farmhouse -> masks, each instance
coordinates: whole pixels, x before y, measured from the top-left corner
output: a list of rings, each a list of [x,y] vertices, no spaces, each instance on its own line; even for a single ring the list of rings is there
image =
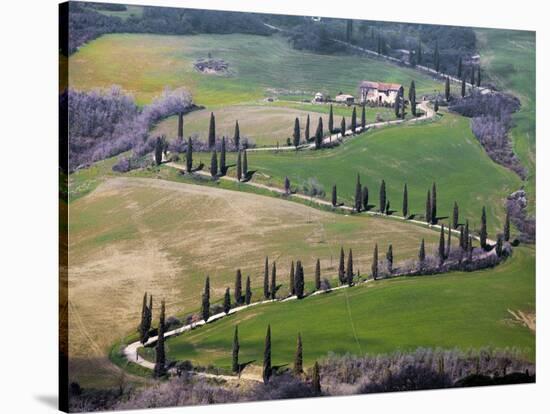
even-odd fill
[[[360,103],[373,103],[378,105],[393,104],[402,86],[399,84],[376,82],[367,81],[363,81],[359,86]]]

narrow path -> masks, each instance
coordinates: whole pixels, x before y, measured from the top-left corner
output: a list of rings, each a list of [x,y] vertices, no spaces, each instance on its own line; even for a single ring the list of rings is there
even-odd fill
[[[285,298],[266,300],[252,303],[231,309],[227,314],[223,312],[211,316],[205,321],[204,319],[167,332],[163,336],[167,338],[184,333],[205,325],[255,306],[288,301],[297,300],[297,296],[290,296]],[[129,344],[123,349],[123,355],[128,361],[139,365],[150,370],[154,370],[155,364],[139,356],[139,348],[152,345],[158,340],[158,336],[153,336],[143,345],[139,340]],[[243,376],[215,374],[203,372],[189,371],[190,374],[204,378],[214,378],[229,381],[236,381],[245,380],[261,382],[258,378]],[[328,294],[334,291],[367,284],[373,282],[373,279],[367,279],[355,283],[351,286],[346,284],[335,287],[328,290],[318,290],[305,296],[302,300],[322,294]],[[361,346],[355,330],[347,295],[345,294],[346,305],[355,339],[360,350]],[[479,261],[493,255],[497,255],[494,248],[486,252],[476,257]],[[411,274],[406,272],[393,274],[392,277],[406,276]],[[447,263],[455,264],[458,263],[458,259]]]
[[[425,114],[421,116],[407,120],[401,119],[397,119],[389,121],[385,121],[366,124],[364,128],[360,126],[355,128],[355,134],[351,129],[347,129],[344,134],[340,133],[329,135],[323,138],[323,144],[329,144],[335,141],[346,139],[350,139],[360,133],[365,132],[370,129],[379,128],[392,125],[396,125],[404,123],[413,123],[426,120],[431,119],[435,116],[435,111],[428,106],[428,101],[423,101],[418,104],[418,106]],[[309,149],[313,150],[317,147],[314,142],[302,144],[297,147],[292,146],[279,146],[269,147],[251,148],[246,150],[247,152],[268,151],[283,151]]]

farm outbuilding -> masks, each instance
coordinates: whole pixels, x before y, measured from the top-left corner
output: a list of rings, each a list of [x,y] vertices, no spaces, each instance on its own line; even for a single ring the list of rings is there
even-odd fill
[[[338,103],[348,104],[353,104],[355,99],[354,96],[347,94],[340,94],[335,97],[335,102]]]

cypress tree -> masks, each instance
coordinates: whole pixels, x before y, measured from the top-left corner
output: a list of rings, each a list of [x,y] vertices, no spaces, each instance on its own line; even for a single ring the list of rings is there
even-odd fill
[[[472,88],[475,84],[475,71],[473,66],[471,67],[470,78],[470,83],[472,86]]]
[[[234,295],[235,303],[237,304],[241,304],[243,300],[242,293],[242,277],[241,270],[237,268],[236,274],[234,291]]]
[[[303,371],[303,351],[301,334],[299,333],[298,333],[296,350],[295,354],[293,371],[295,375],[300,375]]]
[[[390,214],[390,202],[389,199],[386,203],[385,210],[385,214],[388,215]]]
[[[267,384],[272,374],[271,359],[271,332],[270,325],[268,325],[265,340],[264,349],[263,372],[263,380],[264,384]]]
[[[153,297],[151,294],[149,298],[149,303],[147,315],[147,316],[146,328],[148,333],[150,329],[152,324],[153,308]]]
[[[377,51],[378,55],[382,54],[382,42],[380,33],[378,33],[377,44]]]
[[[182,140],[183,138],[183,112],[179,112],[178,115],[178,123],[177,136],[179,140]]]
[[[412,116],[416,116],[416,97],[415,84],[414,80],[412,80],[410,85],[409,92],[409,99],[411,107],[411,113],[414,115]]]
[[[310,137],[310,117],[308,113],[306,121],[306,125],[304,133],[304,138],[306,142],[309,141]]]
[[[320,375],[319,370],[318,362],[316,361],[314,364],[312,371],[312,390],[315,395],[320,395],[321,393]]]
[[[276,293],[277,289],[276,280],[276,262],[273,262],[272,265],[271,281],[270,294],[271,299],[276,299]]]
[[[446,259],[450,257],[451,247],[451,228],[449,224],[448,229],[448,231],[447,244],[445,256]]]
[[[479,89],[481,82],[481,70],[479,65],[477,68],[477,82],[476,84]]]
[[[247,154],[247,150],[245,149],[241,151],[243,152],[243,153],[242,172],[243,178],[246,178],[248,175],[248,167]]]
[[[473,241],[471,236],[469,237],[468,238],[468,244],[467,248],[468,256],[468,260],[470,261],[472,260],[473,248],[472,241]]]
[[[252,295],[251,287],[250,276],[247,276],[245,294],[245,304],[248,305],[251,303],[251,299]]]
[[[156,138],[154,154],[155,158],[155,162],[157,166],[161,164],[162,163],[162,159],[163,149],[164,145],[161,137],[160,136]]]
[[[365,185],[363,188],[362,196],[363,208],[366,212],[369,208],[369,194],[368,187]]]
[[[165,349],[164,344],[165,340],[164,336],[165,332],[165,302],[163,299],[161,302],[161,307],[159,319],[158,337],[156,347],[156,360],[154,369],[154,373],[155,377],[160,377],[166,373],[165,364],[166,366]]]
[[[421,64],[422,62],[422,50],[420,38],[418,41],[416,53],[416,60],[418,64]]]
[[[480,237],[480,245],[484,250],[487,246],[487,227],[486,210],[484,205],[482,208],[481,222]]]
[[[358,214],[361,210],[362,202],[362,189],[360,181],[360,177],[358,173],[357,176],[356,186],[355,195],[355,209]]]
[[[434,181],[432,186],[431,201],[431,223],[436,225],[437,221],[437,202],[436,189],[436,185]]]
[[[437,113],[439,109],[439,101],[436,97],[436,100],[434,106],[434,111]]]
[[[393,248],[391,243],[388,248],[388,250],[386,254],[387,265],[388,269],[387,269],[389,274],[391,275],[393,271]]]
[[[322,145],[323,137],[323,124],[322,117],[319,117],[318,125],[317,128],[315,136],[315,145],[316,149],[320,149]]]
[[[242,177],[242,163],[241,152],[239,149],[237,157],[237,180],[240,181],[241,181]]]
[[[398,92],[395,99],[394,104],[394,112],[396,117],[398,118],[400,114],[400,93]]]
[[[435,48],[434,53],[434,67],[437,73],[438,72],[440,71],[440,61],[439,50],[438,41],[436,40]]]
[[[422,266],[424,262],[426,257],[425,254],[425,243],[424,239],[422,239],[419,251],[419,261],[421,266]]]
[[[406,182],[404,185],[403,196],[402,212],[404,218],[408,218],[409,214],[408,207],[408,190]]]
[[[351,126],[352,134],[355,134],[356,132],[357,124],[357,120],[356,107],[354,106],[352,111],[351,120]]]
[[[464,249],[467,250],[468,248],[468,244],[470,236],[469,226],[469,222],[467,219],[466,222],[464,230]]]
[[[225,137],[226,136],[222,137],[221,149],[220,158],[220,166],[219,170],[221,175],[225,175],[226,171],[227,171],[226,158],[226,142]]]
[[[238,325],[235,325],[233,341],[232,350],[232,370],[235,374],[240,372],[239,357],[239,350],[240,348],[238,336]]]
[[[498,257],[501,257],[503,252],[503,237],[500,235],[498,235],[495,250],[496,248],[496,253]]]
[[[349,250],[346,271],[346,276],[347,284],[352,287],[353,281],[353,262],[352,249]]]
[[[426,221],[428,224],[431,223],[432,220],[431,215],[432,210],[431,205],[431,194],[429,190],[428,191],[426,201],[425,217]]]
[[[385,182],[383,179],[381,182],[379,194],[379,210],[382,214],[385,210],[386,206],[386,187]]]
[[[215,148],[212,153],[211,160],[210,172],[212,177],[216,177],[218,173],[218,171],[217,154]]]
[[[450,100],[450,81],[449,77],[446,77],[445,84],[445,98],[447,102]]]
[[[285,195],[289,195],[290,193],[290,181],[288,177],[285,177],[284,187],[285,193]]]
[[[332,133],[334,129],[334,121],[333,110],[333,106],[331,103],[329,111],[328,127],[329,133]]]
[[[147,293],[145,293],[143,298],[140,327],[139,325],[140,342],[143,344],[149,339],[149,334],[151,319],[151,310],[147,304]]]
[[[459,245],[462,250],[465,250],[465,246],[464,231],[464,227],[462,224],[460,227],[460,234],[459,241]]]
[[[292,261],[291,264],[290,272],[289,277],[289,282],[291,295],[295,295],[295,274],[294,261]]]
[[[361,128],[362,132],[363,132],[366,126],[366,111],[365,104],[362,104],[361,121]]]
[[[229,312],[231,308],[231,304],[230,289],[228,288],[227,287],[225,292],[223,306],[224,311],[226,314],[229,313]]]
[[[339,263],[339,274],[338,272],[340,284],[343,284],[345,279],[345,266],[344,268],[345,257],[343,247],[341,247]]]
[[[335,207],[337,206],[337,189],[336,185],[333,185],[332,190],[332,196],[331,203],[332,201],[332,206]]]
[[[304,273],[302,265],[300,260],[299,259],[296,263],[295,278],[295,282],[296,296],[300,299],[304,297]]]
[[[446,251],[445,246],[445,240],[444,227],[445,226],[441,225],[438,252],[441,265],[445,260],[445,256]]]
[[[210,149],[214,148],[215,144],[216,135],[215,128],[215,117],[213,113],[213,111],[211,114],[209,126],[208,141],[208,145],[209,149]]]
[[[506,215],[503,234],[504,240],[505,241],[509,241],[510,239],[510,214],[508,209],[507,208]]]
[[[321,276],[320,261],[318,258],[316,262],[315,275],[315,290],[319,290],[321,286]]]
[[[373,259],[371,267],[372,275],[374,280],[376,280],[378,276],[378,247],[376,243],[375,245],[373,255]]]
[[[345,117],[342,117],[340,128],[341,130],[341,134],[343,138],[345,136],[346,128],[346,122]]]
[[[208,319],[210,315],[210,287],[209,276],[207,276],[205,283],[204,291],[202,297],[202,312],[201,310],[203,320],[206,322]]]
[[[462,78],[461,91],[461,97],[464,98],[466,94],[466,85],[465,78]]]
[[[457,76],[459,79],[462,78],[462,59],[460,56],[459,58],[457,70]]]
[[[239,151],[240,147],[240,129],[238,121],[238,119],[235,124],[234,135],[234,136],[233,140],[235,145],[236,150]]]
[[[457,202],[455,201],[453,206],[452,225],[453,229],[454,229],[458,228],[459,218],[459,210]]]
[[[264,296],[265,300],[270,298],[269,285],[269,268],[268,259],[267,255],[265,259],[264,272],[264,281],[263,286]]]
[[[300,143],[300,129],[299,120],[297,116],[295,119],[293,137],[293,144],[295,147],[297,149]]]
[[[186,170],[189,174],[192,170],[192,166],[193,162],[192,157],[192,141],[190,136],[188,139],[188,141],[186,153]]]

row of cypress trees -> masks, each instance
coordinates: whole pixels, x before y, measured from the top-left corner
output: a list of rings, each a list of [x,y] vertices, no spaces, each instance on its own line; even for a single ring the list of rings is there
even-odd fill
[[[165,304],[164,299],[161,303],[154,375],[158,377],[165,374],[165,353],[164,344],[165,322]],[[148,336],[151,325],[153,298],[145,293],[143,299],[140,325],[138,330],[140,335],[140,340],[143,344],[148,340]],[[300,259],[295,264],[292,260],[289,280],[291,288],[291,294],[295,295],[300,299],[304,297],[304,272]],[[340,284],[353,285],[354,276],[352,248],[349,251],[347,265],[345,258],[344,250],[341,246],[338,273]],[[266,256],[264,270],[264,299],[276,299],[277,284],[276,279],[276,263],[272,262],[271,273],[271,279],[269,279],[269,260]],[[245,295],[242,294],[242,270],[237,269],[235,278],[234,299],[236,304],[250,304],[252,295],[250,277],[246,280]],[[451,225],[447,226],[447,241],[445,241],[445,226],[441,225],[438,249],[438,256],[441,264],[450,257],[451,245]],[[464,225],[460,225],[460,232],[459,245],[467,254],[471,261],[473,248],[468,219]],[[264,354],[264,383],[268,382],[271,375],[271,331],[268,325]],[[202,297],[202,317],[206,322],[210,315],[210,280],[207,276]],[[498,256],[502,254],[503,242],[510,240],[510,215],[507,211],[503,234],[498,236],[496,249]],[[486,210],[483,206],[481,215],[480,246],[484,249],[488,247],[487,240],[487,225]],[[233,372],[239,372],[240,368],[238,361],[239,344],[238,339],[238,329],[236,326],[233,343]],[[294,372],[298,373],[302,372],[302,337],[298,335],[297,349],[295,357]],[[379,259],[378,244],[375,243],[371,268],[372,279],[377,280],[379,275]],[[393,247],[391,243],[386,253],[387,270],[391,274],[393,270]],[[317,258],[315,270],[315,290],[319,290],[321,286],[321,275],[320,260]],[[425,240],[422,238],[418,255],[419,264],[422,268],[426,258]],[[231,308],[231,300],[230,289],[226,288],[223,304],[224,313],[228,313]],[[318,367],[316,363],[313,373],[314,388],[320,392]],[[458,221],[453,214],[453,226]]]

